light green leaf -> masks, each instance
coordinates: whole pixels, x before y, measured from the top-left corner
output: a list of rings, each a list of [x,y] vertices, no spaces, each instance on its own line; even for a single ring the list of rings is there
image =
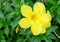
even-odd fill
[[[53,41],[49,38],[47,37],[43,39],[47,42],[51,42]]]
[[[5,40],[1,40],[1,42],[7,42]]]
[[[51,39],[56,39],[55,35],[51,33],[52,34],[46,36],[49,37]]]
[[[20,17],[16,17],[18,18],[15,18],[13,22],[10,24],[13,30],[16,26],[17,26],[20,19]]]
[[[14,13],[15,12],[12,12],[10,13],[6,16],[7,20],[10,20],[12,17],[13,19]]]
[[[4,29],[5,34],[8,36],[9,34],[9,27],[6,25]]]
[[[29,30],[31,29],[27,29],[25,32],[23,29],[20,29],[20,33],[18,34],[25,35],[31,35],[33,33]]]
[[[60,4],[60,0],[58,0],[58,4]]]
[[[46,33],[50,33],[54,31],[59,27],[57,26],[51,26],[49,29],[48,28]]]
[[[4,4],[4,10],[8,12],[12,12],[13,10],[8,2],[6,2],[8,1],[4,2],[3,6]]]
[[[18,0],[12,0],[12,4],[10,4],[16,8],[19,8],[20,7],[18,3],[19,3]]]
[[[24,0],[21,0],[20,3],[21,5],[24,4]]]
[[[4,13],[0,10],[0,18],[2,19],[4,17]]]
[[[33,36],[30,41],[33,42],[40,42],[42,38],[39,36]]]

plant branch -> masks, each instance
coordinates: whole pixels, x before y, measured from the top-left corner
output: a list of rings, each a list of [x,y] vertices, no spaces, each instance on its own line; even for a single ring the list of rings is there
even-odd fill
[[[54,34],[60,39],[60,37],[54,30]]]
[[[42,3],[44,3],[44,0],[41,0]]]

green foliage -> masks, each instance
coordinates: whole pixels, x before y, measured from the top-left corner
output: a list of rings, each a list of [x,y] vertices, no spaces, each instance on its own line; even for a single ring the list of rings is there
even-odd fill
[[[50,22],[52,23],[51,27],[48,28],[45,34],[41,34],[37,36],[33,36],[33,35],[30,30],[31,29],[27,29],[25,32],[18,24],[19,20],[20,22],[21,17],[23,17],[21,14],[20,7],[21,9],[21,5],[26,4],[32,7],[34,3],[38,1],[41,2],[41,0],[0,0],[0,42],[45,42],[43,41],[48,42],[60,42],[60,39],[57,37],[56,36],[54,33],[54,30],[59,36],[60,34],[60,0],[44,0],[44,5],[45,3],[46,9],[48,9],[51,13],[52,17],[52,21]],[[15,30],[17,26],[19,26],[19,30],[17,34],[16,34]]]

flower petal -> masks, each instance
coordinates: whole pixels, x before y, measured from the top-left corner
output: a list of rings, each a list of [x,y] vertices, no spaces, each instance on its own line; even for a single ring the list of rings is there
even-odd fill
[[[47,11],[47,14],[51,22],[52,18],[52,17],[49,11]]]
[[[22,5],[21,8],[22,15],[26,17],[30,17],[32,14],[32,8],[30,6],[26,5]]]
[[[50,20],[47,14],[43,14],[45,15],[41,15],[40,18],[40,22],[45,23],[50,22]]]
[[[46,10],[44,4],[39,2],[36,2],[34,6],[33,7],[34,12],[37,14],[45,14],[46,12]]]
[[[26,29],[30,27],[31,25],[31,23],[30,19],[26,18],[22,18],[19,22],[19,25],[24,29]]]
[[[42,26],[41,25],[37,23],[33,23],[31,27],[31,32],[32,30],[33,35],[39,35],[40,34],[42,30]]]
[[[41,34],[42,34],[46,33],[46,29],[44,28],[42,28],[42,30]]]
[[[52,25],[51,24],[50,22],[45,23],[47,24],[43,24],[43,27],[47,29],[48,28]]]
[[[47,14],[43,14],[45,15],[41,16],[39,20],[40,20],[40,23],[45,27],[43,28],[47,28],[51,26],[50,20],[48,15]]]

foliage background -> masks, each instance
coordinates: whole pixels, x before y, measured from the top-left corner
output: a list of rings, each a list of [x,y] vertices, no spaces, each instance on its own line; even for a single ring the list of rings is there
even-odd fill
[[[43,1],[45,5],[46,9],[50,11],[53,19],[52,20],[51,22],[52,24],[51,28],[50,26],[48,30],[47,28],[47,32],[45,34],[36,36],[33,36],[29,28],[28,30],[24,32],[23,28],[22,30],[21,28],[18,24],[18,21],[19,23],[19,21],[23,16],[21,14],[20,8],[22,4],[26,4],[32,7],[34,4],[34,3],[38,1],[39,2],[41,2],[41,0],[0,0],[0,42],[60,42],[60,35],[59,37],[60,33],[60,0],[43,0]],[[15,31],[15,30],[17,26],[18,25],[19,26],[19,30],[17,34]]]

